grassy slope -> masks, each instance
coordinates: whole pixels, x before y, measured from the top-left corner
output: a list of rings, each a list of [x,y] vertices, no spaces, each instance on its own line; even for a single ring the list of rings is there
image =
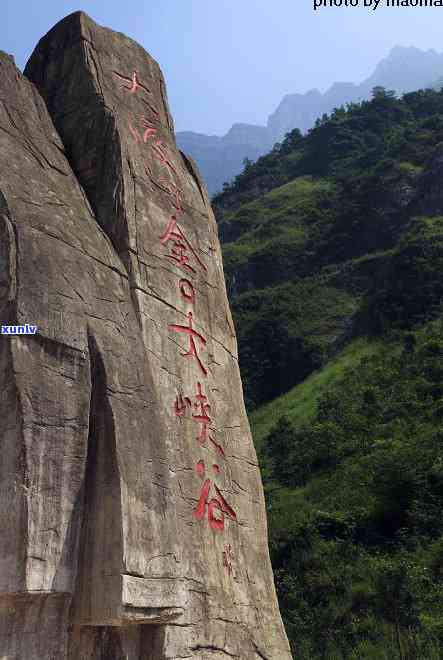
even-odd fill
[[[326,222],[328,217],[323,208],[328,205],[328,199],[334,190],[334,186],[330,181],[301,176],[284,185],[274,189],[257,200],[241,205],[238,210],[226,213],[220,227],[220,234],[225,236],[223,251],[228,287],[240,293],[253,285],[256,289],[286,281],[293,275],[305,274],[307,270],[305,266],[307,245],[312,233],[311,227],[324,215]]]
[[[408,95],[403,102],[385,95],[371,102],[336,111],[330,119],[323,121],[306,136],[290,135],[282,146],[247,168],[225,192],[213,199],[223,245],[225,274],[238,334],[242,373],[247,407],[251,410],[289,390],[332,356],[353,336],[361,334],[355,323],[366,298],[372,295],[375,281],[381,275],[410,219],[410,206],[419,193],[421,174],[436,141],[443,137],[443,93]],[[281,349],[274,351],[277,338]]]
[[[303,660],[326,658],[364,660],[439,660],[443,651],[443,547],[441,507],[443,503],[443,459],[440,424],[443,413],[443,321],[436,320],[415,331],[416,347],[405,352],[403,341],[389,342],[352,341],[336,358],[285,395],[259,409],[250,416],[266,487],[271,550],[281,607],[296,658]],[[284,416],[287,422],[278,426]]]
[[[282,416],[286,416],[292,423],[301,425],[307,423],[315,416],[317,400],[342,377],[345,369],[355,365],[364,357],[370,357],[375,354],[380,347],[380,342],[369,341],[364,337],[351,342],[333,359],[321,369],[313,373],[302,382],[286,393],[252,412],[249,417],[255,444],[259,451],[262,447],[264,439]]]

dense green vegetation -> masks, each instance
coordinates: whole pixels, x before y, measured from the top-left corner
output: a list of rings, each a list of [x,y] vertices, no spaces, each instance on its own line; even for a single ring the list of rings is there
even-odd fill
[[[309,422],[281,417],[262,442],[261,454],[266,485],[272,557],[282,611],[296,658],[441,658],[443,646],[443,433],[440,426],[443,416],[443,326],[441,322],[423,332],[406,335],[403,345],[396,342],[380,345],[374,354],[345,369],[343,375],[320,396]]]
[[[372,101],[336,109],[330,117],[324,116],[305,137],[295,130],[269,154],[251,164],[213,200],[223,244],[227,283],[239,341],[240,364],[250,418],[263,473],[268,509],[271,553],[282,612],[296,660],[327,659],[443,659],[443,305],[443,91],[428,90],[407,94],[401,99],[382,89],[375,89]]]
[[[443,140],[443,91],[428,90],[407,94],[401,100],[382,90],[377,90],[373,100],[338,109],[329,117],[324,116],[304,138],[295,130],[268,155],[251,164],[213,201],[224,246],[225,274],[237,327],[247,405],[250,410],[287,390],[332,356],[356,329],[366,312],[366,319],[376,307],[380,311],[372,323],[381,326],[397,311],[388,309],[393,296],[402,297],[405,305],[408,292],[397,290],[404,280],[394,282],[413,257],[419,274],[431,234],[439,236],[439,221],[423,218],[422,188],[429,184],[423,173],[438,143]],[[432,317],[439,299],[439,268],[430,266],[438,281],[426,282],[430,299],[421,301]],[[275,353],[267,358],[259,350],[273,344]],[[406,318],[404,326],[422,316],[418,307],[413,318]],[[282,333],[279,349],[274,338]]]
[[[300,423],[310,423],[314,417],[319,397],[324,393],[335,386],[342,376],[345,369],[359,363],[362,358],[370,358],[379,348],[381,342],[369,341],[362,339],[356,339],[350,343],[334,358],[329,361],[326,367],[314,372],[298,385],[282,395],[257,409],[250,414],[250,422],[254,431],[254,441],[258,450],[263,449],[263,441],[281,417],[285,416],[289,422]]]

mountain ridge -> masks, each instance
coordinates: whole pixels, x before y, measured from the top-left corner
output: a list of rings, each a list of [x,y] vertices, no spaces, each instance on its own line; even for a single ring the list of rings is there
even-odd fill
[[[443,405],[443,90],[419,90],[399,97],[380,87],[369,101],[338,108],[304,136],[294,129],[277,148],[250,165],[213,202],[224,253],[224,269],[239,339],[239,358],[245,395],[266,491],[271,554],[281,610],[295,657],[305,660],[343,659],[356,660],[440,660],[443,648],[443,447],[441,427]]]
[[[382,86],[394,90],[400,94],[431,86],[443,75],[443,53],[438,53],[434,48],[425,51],[413,46],[401,46],[397,45],[392,47],[387,56],[379,61],[373,72],[359,84],[343,81],[334,82],[323,93],[314,87],[304,93],[289,93],[284,96],[275,110],[269,116],[265,126],[236,122],[224,136],[213,136],[191,131],[180,131],[176,133],[177,143],[180,149],[191,155],[197,163],[211,195],[221,191],[224,183],[228,182],[242,170],[245,158],[253,161],[270,150],[275,143],[281,141],[286,133],[298,127],[303,133],[310,129],[321,116],[346,103],[357,102],[368,99],[374,86]]]

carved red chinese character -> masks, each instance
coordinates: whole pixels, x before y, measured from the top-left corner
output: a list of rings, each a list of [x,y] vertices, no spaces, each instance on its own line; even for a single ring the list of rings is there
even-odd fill
[[[182,200],[181,198],[182,194],[182,190],[173,182],[165,178],[161,178],[158,183],[162,184],[166,188],[168,192],[174,196],[174,200],[173,204],[176,211],[175,216],[184,215],[185,212],[182,205]]]
[[[192,415],[194,420],[201,425],[200,433],[197,439],[202,445],[208,440],[214,446],[216,450],[221,456],[225,457],[224,449],[208,434],[209,426],[212,420],[209,416],[209,414],[211,407],[206,396],[203,392],[201,383],[197,382],[197,391],[196,400],[194,404],[194,409],[198,411],[198,413]],[[218,465],[213,467],[218,469]]]
[[[152,146],[155,156],[160,163],[164,167],[168,167],[177,178],[177,173],[173,164],[168,157],[166,152],[167,148],[161,140],[156,140],[155,144]]]
[[[198,411],[197,414],[192,414],[193,419],[201,425],[200,433],[197,439],[200,443],[204,444],[208,438],[208,430],[211,419],[208,414],[211,408],[206,395],[202,391],[202,386],[199,381],[197,384],[197,390],[196,401],[194,404],[194,408]]]
[[[157,131],[155,127],[153,119],[148,119],[145,115],[141,115],[140,120],[142,128],[144,129],[143,138],[144,143],[147,143],[148,140],[156,135]]]
[[[209,441],[213,446],[219,455],[225,458],[225,453],[223,447],[214,440],[210,433],[210,425],[212,421],[209,415],[211,406],[208,402],[208,398],[203,392],[201,383],[197,382],[197,392],[193,406],[189,397],[185,397],[181,394],[177,395],[174,405],[174,411],[176,416],[180,417],[184,417],[188,408],[198,412],[192,414],[192,419],[201,426],[197,439],[202,445]],[[215,472],[219,470],[217,465],[212,466]]]
[[[145,143],[157,133],[157,130],[151,120],[147,119],[145,115],[140,115],[138,125],[130,115],[128,119],[128,126],[132,136],[137,143],[144,141],[143,142]],[[138,126],[139,124],[143,130],[143,136],[141,136],[139,130]]]
[[[177,223],[177,219],[174,214],[170,219],[164,234],[160,238],[161,243],[164,245],[170,242],[172,243],[171,250],[171,254],[166,256],[176,262],[183,271],[190,273],[195,273],[195,269],[189,264],[190,258],[186,252],[191,252],[191,253],[202,269],[206,272],[207,269],[190,243],[186,238]]]
[[[189,280],[185,279],[180,279],[179,284],[180,293],[184,299],[188,302],[193,305],[195,302],[195,292],[194,288],[192,284]]]
[[[188,335],[190,344],[188,352],[182,354],[183,357],[195,358],[200,369],[204,376],[207,376],[207,371],[202,362],[198,354],[195,339],[197,339],[204,347],[206,344],[206,339],[193,328],[193,318],[192,311],[188,313],[189,326],[185,326],[172,324],[168,327],[176,332]]]
[[[199,499],[197,506],[193,513],[194,517],[198,520],[203,519],[207,510],[208,520],[212,529],[216,531],[223,531],[224,527],[224,521],[225,515],[232,520],[236,520],[237,517],[235,512],[226,501],[215,483],[210,479],[206,479],[202,487]],[[204,461],[200,460],[197,464],[196,469],[199,475],[203,478],[205,471],[205,466]],[[208,498],[213,485],[217,497]],[[218,474],[218,466],[213,465],[213,471]]]
[[[191,407],[191,402],[189,398],[185,396],[184,398],[182,394],[178,394],[176,398],[174,405],[174,411],[176,416],[181,417],[185,415],[187,406]]]
[[[130,116],[128,119],[128,126],[131,134],[135,141],[136,143],[141,142],[141,138],[139,134],[137,129],[135,129],[132,122]]]
[[[127,92],[131,94],[137,93],[139,89],[142,89],[149,94],[152,94],[151,90],[150,90],[145,86],[141,83],[138,77],[138,71],[134,70],[131,77],[125,76],[113,70],[114,77],[115,75],[121,82],[121,87]]]

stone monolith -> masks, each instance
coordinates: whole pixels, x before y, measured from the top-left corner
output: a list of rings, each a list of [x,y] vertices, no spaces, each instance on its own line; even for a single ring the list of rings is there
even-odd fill
[[[227,301],[217,229],[204,186],[192,161],[177,150],[162,75],[157,63],[133,40],[97,25],[79,11],[60,22],[39,42],[22,76],[8,56],[0,55],[0,324],[35,324],[36,335],[0,335],[0,436],[2,449],[0,467],[0,659],[5,660],[222,660],[226,658],[284,660],[291,658],[277,603],[267,545],[267,529],[262,484],[244,406],[233,325]]]

